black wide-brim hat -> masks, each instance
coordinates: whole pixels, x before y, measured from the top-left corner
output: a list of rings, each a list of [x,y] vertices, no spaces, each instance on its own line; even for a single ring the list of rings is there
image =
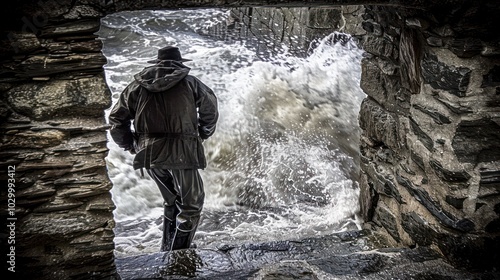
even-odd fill
[[[158,58],[154,60],[146,61],[149,63],[157,63],[164,60],[170,60],[183,62],[190,61],[192,60],[188,59],[182,58],[181,54],[178,48],[176,47],[171,46],[167,46],[158,50]]]

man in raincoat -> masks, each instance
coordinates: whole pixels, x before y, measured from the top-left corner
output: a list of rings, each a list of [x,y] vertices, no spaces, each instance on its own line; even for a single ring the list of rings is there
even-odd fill
[[[178,48],[169,46],[158,50],[158,59],[147,62],[155,64],[146,68],[134,76],[134,81],[126,87],[110,114],[111,135],[116,144],[135,155],[133,165],[134,169],[145,169],[158,186],[164,200],[164,215],[161,251],[189,248],[197,228],[204,201],[204,192],[203,183],[198,170],[206,168],[206,160],[202,142],[214,134],[218,117],[217,99],[212,90],[195,77],[188,74],[190,69],[181,62],[190,61],[182,58]],[[134,131],[130,130],[133,119]]]

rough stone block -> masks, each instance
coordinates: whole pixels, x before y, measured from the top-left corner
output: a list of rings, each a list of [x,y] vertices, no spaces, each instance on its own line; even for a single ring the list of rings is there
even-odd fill
[[[421,80],[421,61],[423,45],[420,39],[419,33],[415,30],[411,28],[404,28],[401,34],[399,44],[400,73],[401,85],[413,94],[417,94],[420,92]]]
[[[8,101],[13,110],[17,112],[38,120],[44,120],[58,115],[65,116],[96,115],[100,114],[111,105],[110,91],[105,83],[104,78],[100,74],[94,77],[71,80],[52,80],[47,82],[27,83],[14,87],[8,91]]]
[[[10,42],[10,45],[16,54],[28,53],[36,50],[41,47],[41,43],[37,37],[34,33],[26,33],[10,32],[7,36]]]
[[[438,177],[439,177],[445,181],[452,182],[464,182],[468,181],[471,177],[466,171],[462,170],[458,171],[450,170],[446,168],[443,167],[441,163],[436,160],[430,160],[429,164],[434,170]]]
[[[60,25],[55,26],[51,25],[44,26],[44,27],[41,31],[40,37],[59,37],[73,35],[88,34],[92,34],[98,31],[100,27],[100,23],[99,19],[85,19],[83,20],[66,22]]]
[[[411,212],[402,214],[402,227],[418,245],[422,246],[426,246],[431,245],[438,235],[438,231],[433,227],[423,218],[415,212]]]
[[[475,224],[470,220],[465,218],[461,219],[456,217],[444,209],[436,199],[431,197],[427,191],[423,188],[414,186],[410,180],[404,177],[399,174],[396,174],[396,178],[399,184],[406,188],[410,194],[426,208],[443,226],[463,232],[472,232],[475,228]]]
[[[434,148],[434,144],[432,138],[420,128],[413,118],[410,118],[410,125],[414,134],[416,135],[419,140],[428,150],[432,152]]]
[[[429,84],[436,89],[441,89],[450,92],[450,93],[460,97],[464,97],[470,82],[471,70],[465,67],[457,67],[452,65],[448,65],[440,61],[437,56],[429,53],[425,54],[421,65],[422,69],[422,75],[424,79],[424,82]]]
[[[437,243],[438,247],[452,265],[458,267],[479,269],[480,270],[485,270],[494,268],[498,269],[500,266],[500,257],[497,252],[500,252],[500,236],[491,236],[457,235],[450,233],[445,234],[440,234],[439,238],[440,242]]]
[[[480,186],[483,187],[492,187],[498,189],[500,192],[500,170],[481,170],[480,173]]]
[[[443,98],[435,97],[437,101],[441,102],[444,106],[445,106],[452,112],[456,114],[467,114],[472,113],[474,112],[472,106],[473,106],[472,102],[464,102],[458,101],[454,102]]]
[[[424,113],[433,119],[433,121],[437,124],[441,125],[446,124],[450,124],[451,122],[450,118],[441,113],[437,110],[420,105],[416,104],[412,106],[418,110]]]
[[[20,67],[23,71],[16,76],[23,78],[44,77],[56,74],[66,73],[72,71],[81,71],[89,74],[102,72],[102,67],[106,62],[106,58],[99,52],[97,53],[76,53],[44,55],[34,55],[21,62]]]
[[[450,49],[453,53],[459,57],[465,58],[469,58],[480,54],[483,49],[483,46],[481,40],[477,38],[473,38],[469,37],[470,38],[454,38],[451,43]]]
[[[15,149],[28,147],[33,148],[44,148],[59,144],[66,139],[66,134],[60,131],[54,130],[46,130],[42,131],[21,131],[23,132],[15,131],[11,131],[14,133],[10,133],[3,136],[1,141],[2,147],[0,147],[0,150],[9,149]]]
[[[360,199],[359,197],[360,205],[360,209],[362,217],[367,221],[372,221],[374,214],[374,212],[377,206],[379,198],[378,193],[374,189],[369,181],[367,176],[363,174],[360,179],[360,186],[361,184],[360,193]]]
[[[371,159],[368,161],[362,163],[362,167],[366,174],[367,178],[369,182],[369,186],[377,195],[382,195],[394,198],[397,202],[401,204],[405,203],[396,185],[393,181],[393,175],[386,172],[392,165],[381,162],[376,159]]]
[[[364,130],[364,134],[377,142],[381,142],[394,151],[396,151],[400,149],[402,141],[400,141],[398,131],[398,121],[394,115],[387,111],[370,98],[366,98],[362,103],[359,119],[360,127]]]
[[[398,220],[395,214],[383,203],[379,203],[376,209],[376,216],[374,220],[381,224],[394,239],[398,242],[402,241],[401,240],[398,228],[398,224],[399,224]]]
[[[382,37],[378,37],[369,35],[366,35],[364,39],[362,46],[364,50],[368,52],[377,56],[380,56],[392,59],[397,60],[399,56],[397,47],[392,43],[388,40]]]
[[[471,163],[496,161],[500,160],[500,151],[499,147],[500,139],[500,125],[491,119],[485,118],[486,119],[472,120],[465,120],[460,123],[452,140],[452,146],[459,161]]]
[[[411,93],[402,86],[398,73],[398,67],[388,60],[380,59],[363,59],[362,64],[362,69],[360,86],[367,95],[371,97],[380,104],[383,104],[385,109],[391,112],[402,114],[407,114],[409,111]]]
[[[412,150],[410,152],[410,157],[415,164],[423,171],[425,171],[425,166],[423,158]]]
[[[445,201],[450,205],[451,205],[457,209],[462,210],[464,206],[464,202],[467,198],[466,197],[462,197],[458,198],[450,195],[448,195],[445,197]]]
[[[481,86],[482,87],[493,87],[500,86],[500,66],[497,65],[495,66],[489,70],[487,74],[483,76],[483,80]]]

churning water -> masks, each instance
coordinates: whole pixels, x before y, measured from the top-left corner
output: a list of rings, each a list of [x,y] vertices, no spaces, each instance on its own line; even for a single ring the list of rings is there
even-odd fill
[[[191,72],[214,90],[219,100],[220,119],[216,134],[204,143],[209,167],[201,172],[205,182],[206,199],[201,222],[194,240],[198,247],[216,247],[221,245],[278,240],[289,240],[355,229],[360,225],[357,216],[358,207],[357,162],[359,132],[357,117],[364,94],[359,87],[361,50],[352,42],[335,43],[334,34],[320,40],[305,58],[294,57],[284,52],[277,56],[262,60],[256,52],[244,42],[225,42],[202,35],[207,28],[225,20],[227,13],[221,10],[191,10],[187,11],[147,11],[125,12],[110,15],[102,20],[102,27],[98,34],[104,42],[103,52],[109,60],[104,71],[115,101],[136,73],[149,64],[145,61],[156,57],[157,49],[167,45],[177,45],[185,57],[194,61],[184,63],[192,68]],[[110,177],[114,185],[112,193],[115,204],[116,236],[115,240],[117,257],[158,251],[161,237],[162,198],[154,182],[131,168],[132,156],[120,149],[110,140],[107,160]]]

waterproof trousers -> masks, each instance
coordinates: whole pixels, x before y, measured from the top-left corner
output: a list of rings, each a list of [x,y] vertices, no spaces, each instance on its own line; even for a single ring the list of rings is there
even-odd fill
[[[189,248],[197,228],[204,202],[205,196],[202,179],[197,169],[147,169],[148,173],[158,186],[164,200],[164,208],[163,231],[161,250],[166,251]]]

